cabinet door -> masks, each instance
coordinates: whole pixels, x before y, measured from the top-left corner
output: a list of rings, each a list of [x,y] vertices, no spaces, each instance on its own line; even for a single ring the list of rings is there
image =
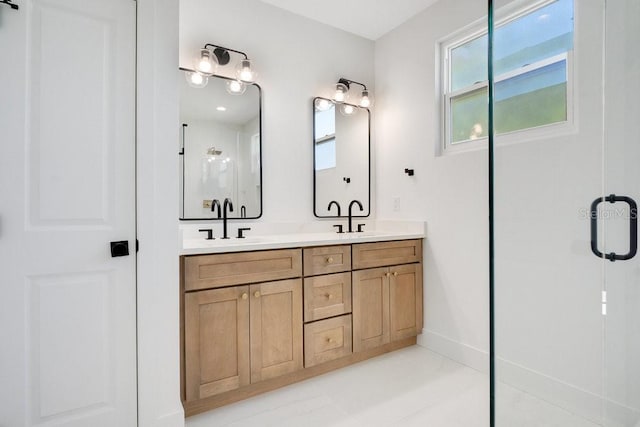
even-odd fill
[[[405,265],[389,267],[391,272],[389,285],[390,305],[390,329],[391,341],[405,338],[416,335],[421,332],[422,328],[423,311],[422,310],[423,303],[422,292],[422,269],[420,264]]]
[[[283,375],[301,369],[303,365],[303,354],[302,287],[302,279],[292,279],[251,285],[250,289],[251,361],[251,382],[253,383]]]
[[[389,268],[377,268],[375,269],[362,270],[353,272],[352,292],[353,338],[353,351],[358,352],[379,346],[388,343],[390,338],[389,331]]]
[[[244,285],[236,287],[189,293],[185,294],[185,374],[186,400],[190,401],[204,398],[238,388],[250,384],[249,355],[249,287]]]

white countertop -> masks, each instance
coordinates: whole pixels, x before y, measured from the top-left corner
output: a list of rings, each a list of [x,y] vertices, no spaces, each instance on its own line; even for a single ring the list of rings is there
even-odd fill
[[[357,243],[425,238],[424,222],[422,227],[400,227],[396,230],[391,230],[387,226],[385,230],[347,233],[339,234],[335,232],[305,232],[259,235],[248,234],[246,238],[240,239],[234,237],[227,239],[206,240],[203,234],[195,236],[191,233],[186,233],[183,239],[183,246],[180,252],[181,255],[191,255],[217,253],[274,249]]]

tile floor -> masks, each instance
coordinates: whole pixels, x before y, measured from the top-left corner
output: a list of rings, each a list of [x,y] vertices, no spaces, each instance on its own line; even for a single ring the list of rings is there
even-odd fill
[[[489,425],[488,392],[488,379],[486,375],[418,346],[408,348],[388,354],[256,397],[188,418],[186,427],[265,427],[269,426],[322,427],[396,427],[428,426],[439,427],[485,427]],[[505,385],[499,385],[498,424],[507,427],[594,427],[597,426],[555,406]]]

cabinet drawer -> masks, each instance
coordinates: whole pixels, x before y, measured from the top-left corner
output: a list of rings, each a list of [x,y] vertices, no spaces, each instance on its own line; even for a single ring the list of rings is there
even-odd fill
[[[302,272],[301,249],[278,250],[251,252],[244,252],[196,256],[186,256],[184,262],[185,286],[186,291],[277,280],[300,277]]]
[[[304,265],[304,275],[307,276],[342,272],[351,270],[351,245],[339,245],[337,246],[331,246],[308,248],[303,249]]]
[[[351,315],[345,315],[304,325],[305,368],[346,356],[352,353],[352,334]]]
[[[344,314],[351,312],[351,272],[333,274],[313,277],[304,279],[304,321],[308,322]]]
[[[422,248],[421,239],[411,240],[384,242],[353,244],[353,268],[358,269],[387,266],[418,262],[422,261]]]

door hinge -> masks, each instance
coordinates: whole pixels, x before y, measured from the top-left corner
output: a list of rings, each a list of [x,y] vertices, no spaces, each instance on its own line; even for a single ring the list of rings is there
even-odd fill
[[[136,239],[136,252],[139,252],[139,241],[140,240]]]

